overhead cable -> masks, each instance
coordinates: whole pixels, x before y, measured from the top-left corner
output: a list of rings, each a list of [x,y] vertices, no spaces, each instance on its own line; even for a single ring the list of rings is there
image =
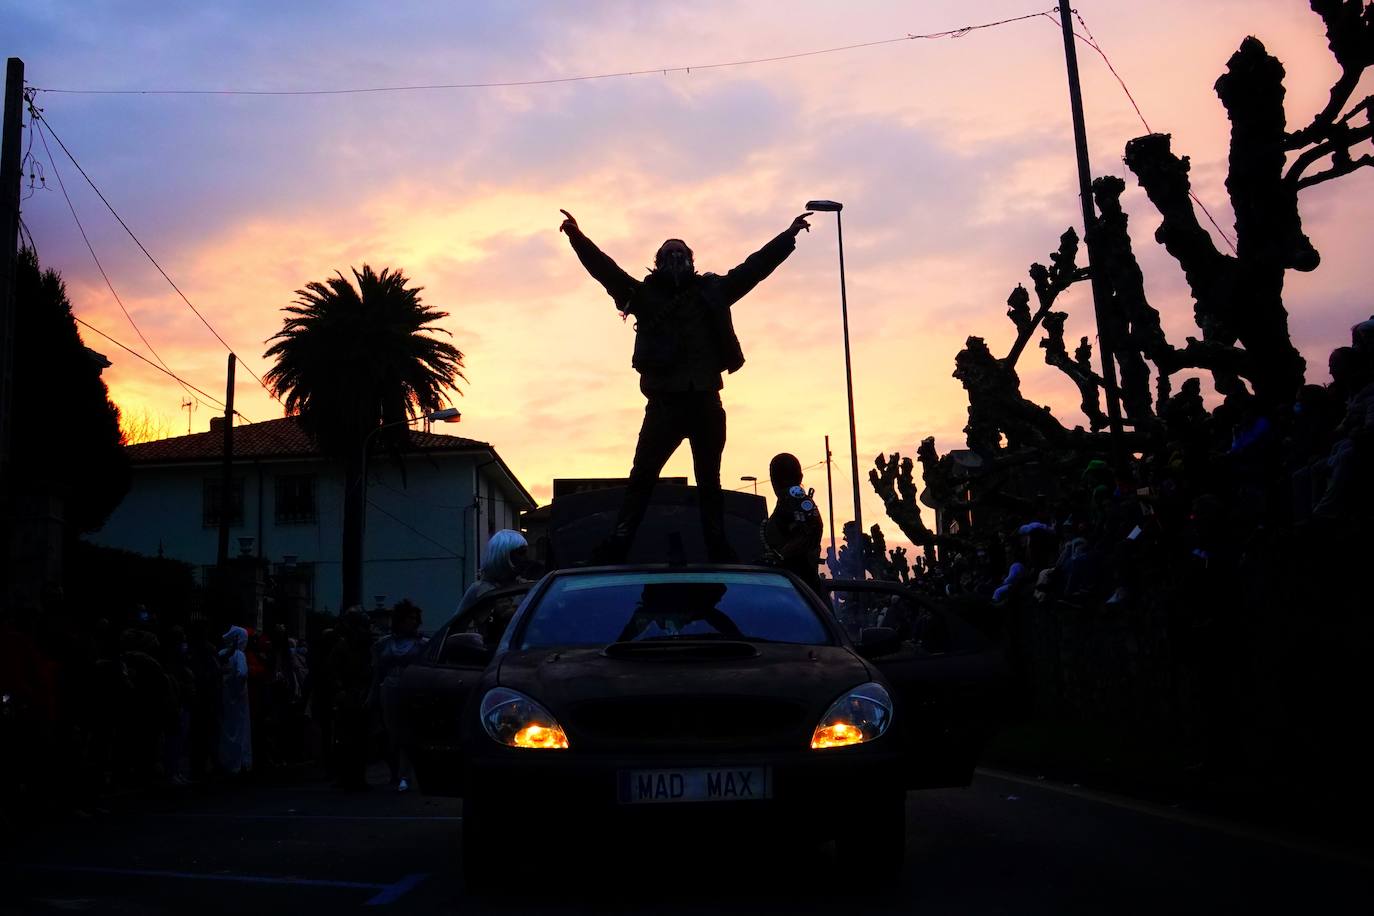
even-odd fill
[[[37,91],[67,94],[106,95],[198,95],[221,96],[320,96],[429,91],[510,88],[595,81],[660,74],[664,75],[740,67],[820,56],[915,40],[957,39],[975,31],[989,29],[1039,17],[1047,13],[1036,12],[994,21],[928,33],[916,34],[773,56],[691,65],[666,66],[595,74],[503,81],[465,82],[336,88],[272,90],[256,89],[103,89],[35,87]]]
[[[38,134],[58,182],[59,187],[82,238],[97,268],[114,299],[143,344],[166,372],[176,378],[177,377],[152,345],[122,301],[97,255],[71,200],[41,128],[41,121],[31,120],[31,130]],[[195,397],[191,389],[178,379],[178,383],[188,395]]]
[[[195,306],[131,229],[94,182],[56,132],[42,110],[33,108],[35,118],[43,124],[46,133],[50,133],[59,146],[128,235],[182,300],[229,353],[237,355],[234,349]],[[238,356],[238,362],[269,395],[280,402],[279,397],[242,358]]]
[[[169,369],[157,364],[122,342],[77,316],[73,315],[73,319],[78,323],[118,346],[137,358],[174,379],[180,384],[189,388],[205,398],[213,405],[223,409],[225,403],[177,375]]]

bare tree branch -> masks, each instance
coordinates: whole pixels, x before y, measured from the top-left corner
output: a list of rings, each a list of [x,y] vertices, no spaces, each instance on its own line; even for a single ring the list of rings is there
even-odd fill
[[[1074,283],[1086,278],[1088,273],[1075,264],[1079,240],[1076,231],[1071,227],[1061,235],[1059,249],[1050,255],[1051,266],[1047,268],[1039,263],[1032,264],[1029,270],[1038,303],[1037,312],[1031,317],[1028,306],[1029,296],[1020,284],[1008,299],[1008,317],[1017,328],[1018,336],[1003,362],[1010,368],[1014,368],[1027,343],[1060,294]]]
[[[1362,167],[1374,166],[1374,155],[1367,154],[1357,159],[1348,159],[1323,172],[1310,176],[1305,177],[1297,183],[1297,189],[1300,190],[1349,174]]]
[[[1348,157],[1350,148],[1374,136],[1374,120],[1360,128],[1349,128],[1344,120],[1331,128],[1330,139],[1316,145],[1300,154],[1293,162],[1284,176],[1285,181],[1295,184],[1299,189],[1305,186],[1302,181],[1303,173],[1311,166],[1327,156],[1339,157],[1343,154]]]
[[[1342,72],[1330,90],[1328,103],[1305,128],[1287,135],[1284,144],[1286,150],[1298,150],[1325,135],[1337,121],[1337,116],[1357,87],[1365,70],[1374,65],[1374,7],[1365,6],[1364,0],[1311,0],[1310,7],[1324,20],[1329,47]]]
[[[1202,369],[1233,376],[1250,377],[1252,373],[1252,358],[1245,350],[1213,341],[1207,341],[1189,337],[1184,348],[1171,350],[1161,356],[1157,364],[1164,375],[1171,375],[1185,369]]]
[[[1072,380],[1079,390],[1081,399],[1081,407],[1090,424],[1090,428],[1095,431],[1107,427],[1107,419],[1102,409],[1100,391],[1104,383],[1101,377],[1091,370],[1090,357],[1091,349],[1086,337],[1081,340],[1077,353],[1082,358],[1074,359],[1068,354],[1064,340],[1064,325],[1068,316],[1065,312],[1052,311],[1044,317],[1046,336],[1039,345],[1045,350],[1045,360],[1048,365],[1057,368]]]

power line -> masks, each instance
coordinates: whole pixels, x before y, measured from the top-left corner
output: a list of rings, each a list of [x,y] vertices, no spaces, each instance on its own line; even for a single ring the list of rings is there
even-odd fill
[[[1074,32],[1075,37],[1099,55],[1119,85],[1148,134],[1154,132],[1127,84],[1116,69],[1108,56],[1096,40],[1083,17],[1076,9],[1072,11],[1086,34]],[[1210,223],[1231,250],[1233,254],[1237,253],[1236,245],[1227,233],[1220,226],[1198,194],[1190,187],[1189,196],[1202,211]],[[1045,17],[1058,29],[1062,28],[1059,23],[1050,13],[1041,13],[1036,15]]]
[[[31,231],[21,216],[18,221],[19,230],[21,245],[36,253],[37,253],[37,246]]]
[[[269,90],[237,89],[151,89],[133,90],[101,89],[35,88],[42,92],[93,95],[197,95],[220,96],[320,96],[427,91],[525,87],[604,80],[657,74],[690,73],[694,70],[704,71],[786,61],[862,49],[914,40],[957,39],[975,31],[993,28],[1039,17],[1046,13],[1036,12],[994,21],[929,33],[912,34],[891,38],[772,56],[694,65],[669,66],[585,75],[504,81],[424,84],[323,89]]]
[[[110,292],[128,321],[142,342],[164,370],[176,377],[149,341],[137,324],[119,296],[92,245],[75,209],[47,143],[46,136],[42,131],[41,122],[31,119],[31,131],[38,134],[58,182],[59,188],[67,204],[81,236]],[[185,392],[193,397],[191,389],[177,380]]]
[[[453,559],[466,559],[461,555],[455,552],[450,548],[411,525],[376,503],[369,498],[367,502],[370,507],[377,510],[421,538],[442,549]]]
[[[33,117],[40,121],[72,163],[134,242],[182,300],[231,355],[236,352],[194,305],[171,278],[106,198],[55,131],[41,109],[33,108]],[[265,391],[280,403],[280,399],[252,369],[246,362],[239,358],[239,362],[244,368]]]
[[[159,371],[171,377],[184,386],[188,387],[206,398],[212,405],[224,409],[224,404],[213,396],[182,378],[170,370],[153,362],[120,341],[77,316],[73,315],[73,319],[78,323],[108,340]]]

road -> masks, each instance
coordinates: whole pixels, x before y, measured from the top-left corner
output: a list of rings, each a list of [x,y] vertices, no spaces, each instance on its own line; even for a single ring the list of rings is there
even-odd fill
[[[384,790],[345,795],[327,787],[239,787],[158,800],[129,800],[89,819],[62,821],[6,841],[0,872],[0,913],[233,914],[315,913],[366,906],[397,913],[804,913],[1044,914],[1190,913],[1368,913],[1374,889],[1374,863],[1353,852],[1306,845],[1161,808],[1041,782],[982,772],[970,789],[912,793],[908,799],[909,839],[904,875],[895,889],[868,893],[862,875],[840,873],[829,849],[741,841],[697,854],[664,856],[639,837],[631,850],[591,852],[605,867],[559,878],[533,862],[526,883],[486,899],[467,896],[457,869],[462,803]],[[570,846],[579,838],[552,813],[544,831],[568,829]]]

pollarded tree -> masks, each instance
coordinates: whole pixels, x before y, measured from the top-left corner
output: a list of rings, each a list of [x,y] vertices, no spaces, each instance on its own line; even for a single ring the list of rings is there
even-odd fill
[[[398,451],[407,440],[408,428],[402,421],[444,408],[462,376],[463,352],[433,334],[449,332],[433,324],[449,315],[422,304],[419,287],[412,287],[403,272],[385,269],[379,274],[366,265],[352,272],[356,286],[340,273],[325,282],[309,282],[292,305],[282,309],[289,315],[264,355],[276,361],[264,378],[325,454],[342,463],[345,469],[342,571],[344,608],[361,602],[363,510],[361,481],[364,443]],[[399,424],[378,432],[371,443],[367,437],[382,425]]]
[[[1198,219],[1191,193],[1188,158],[1174,154],[1168,134],[1148,134],[1127,143],[1124,160],[1163,219],[1154,236],[1184,270],[1200,335],[1178,348],[1165,338],[1158,311],[1149,303],[1120,202],[1125,183],[1110,175],[1092,182],[1097,215],[1088,230],[1093,265],[1111,290],[1098,333],[1111,347],[1120,370],[1122,404],[1132,451],[1146,447],[1172,392],[1171,376],[1186,369],[1208,370],[1223,395],[1250,391],[1269,408],[1292,402],[1304,380],[1305,364],[1291,339],[1282,291],[1288,270],[1316,270],[1321,257],[1301,227],[1300,192],[1374,164],[1374,96],[1351,102],[1361,78],[1374,64],[1374,6],[1366,0],[1310,0],[1311,7],[1324,23],[1329,47],[1341,71],[1324,106],[1303,128],[1289,131],[1284,106],[1284,68],[1256,37],[1245,38],[1214,86],[1231,123],[1227,189],[1235,215],[1235,254],[1224,253]],[[953,472],[949,460],[922,456],[928,502],[948,511],[972,508],[947,492],[966,491],[969,476],[981,476],[981,490],[1024,451],[1055,461],[1055,452],[1103,450],[1102,378],[1092,367],[1090,343],[1083,337],[1071,357],[1064,339],[1065,313],[1052,310],[1059,295],[1088,274],[1076,265],[1079,239],[1070,228],[1046,267],[1037,263],[1029,269],[1036,300],[1020,285],[1010,295],[1007,314],[1018,334],[1006,357],[996,358],[981,337],[971,337],[956,358],[956,374],[969,394],[968,446],[982,464],[974,475]],[[1078,388],[1089,431],[1069,431],[1042,406],[1023,397],[1015,366],[1028,342],[1042,326],[1046,362],[1066,373]],[[880,456],[869,480],[912,542],[929,546],[939,539],[921,520],[911,460]]]

